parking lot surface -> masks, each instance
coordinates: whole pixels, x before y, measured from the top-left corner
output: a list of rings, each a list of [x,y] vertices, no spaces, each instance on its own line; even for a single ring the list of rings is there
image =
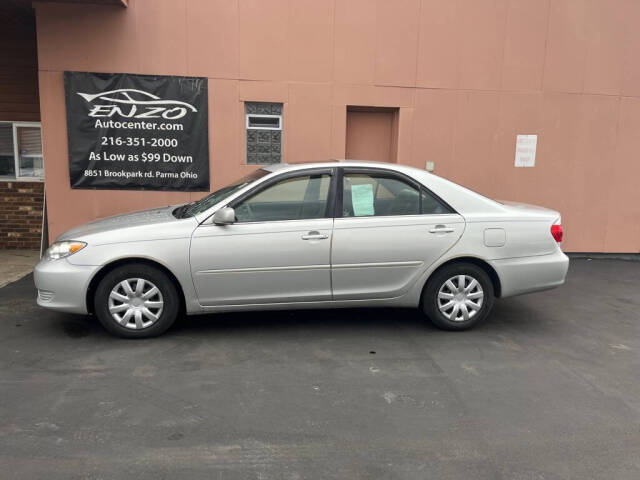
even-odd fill
[[[349,479],[640,479],[640,263],[630,261],[573,259],[567,284],[558,290],[498,301],[492,319],[475,330],[460,333],[437,331],[412,310],[335,310],[212,315],[187,318],[162,337],[148,340],[124,340],[108,336],[93,318],[47,312],[36,307],[32,277],[27,277],[0,290],[0,478],[272,479],[340,478]]]

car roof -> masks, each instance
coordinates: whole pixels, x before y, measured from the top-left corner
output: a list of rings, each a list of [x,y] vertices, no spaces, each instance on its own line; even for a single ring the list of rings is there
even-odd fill
[[[290,164],[284,163],[267,165],[261,168],[272,173],[278,172],[291,171],[300,169],[319,168],[327,167],[327,168],[339,166],[344,167],[358,167],[383,168],[400,171],[406,171],[408,170],[419,171],[423,173],[427,173],[426,170],[421,170],[408,166],[385,162],[360,160],[335,159],[325,162],[314,162],[294,164]]]

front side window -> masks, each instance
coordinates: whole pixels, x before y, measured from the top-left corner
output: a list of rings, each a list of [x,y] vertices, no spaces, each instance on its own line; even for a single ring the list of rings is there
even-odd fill
[[[394,176],[372,173],[345,173],[343,179],[343,217],[386,216],[430,214],[438,214],[449,213],[447,207],[425,189],[419,189],[415,186]]]
[[[182,206],[175,209],[173,213],[177,218],[184,218],[194,216],[204,212],[215,205],[239,190],[252,183],[269,174],[267,170],[259,169],[245,176],[231,184],[213,192],[199,200]]]
[[[39,124],[29,123],[22,123],[0,122],[0,176],[11,179],[18,178],[42,179],[44,175],[43,157],[41,133],[41,128]]]
[[[313,174],[285,179],[270,186],[234,206],[237,223],[292,220],[324,218],[326,212],[331,176],[327,174]]]

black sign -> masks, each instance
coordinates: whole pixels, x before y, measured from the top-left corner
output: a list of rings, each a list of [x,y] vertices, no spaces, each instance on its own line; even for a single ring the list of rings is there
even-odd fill
[[[209,191],[208,110],[207,79],[191,77],[65,72],[64,76],[68,135],[71,187],[85,189],[117,189],[195,191]]]

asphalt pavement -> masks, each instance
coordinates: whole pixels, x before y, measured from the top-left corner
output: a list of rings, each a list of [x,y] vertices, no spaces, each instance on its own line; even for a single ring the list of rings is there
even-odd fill
[[[14,479],[408,479],[619,480],[640,478],[640,261],[573,259],[566,286],[552,291],[497,301],[492,319],[468,333],[437,331],[412,310],[366,309],[211,315],[183,319],[163,337],[147,340],[122,340],[106,334],[93,318],[49,312],[37,307],[31,275],[0,289],[0,478]]]

